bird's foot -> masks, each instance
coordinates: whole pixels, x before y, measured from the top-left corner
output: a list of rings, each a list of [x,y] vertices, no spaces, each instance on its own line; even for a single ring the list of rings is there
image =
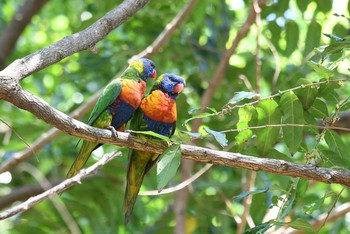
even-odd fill
[[[112,132],[112,135],[115,140],[119,137],[118,136],[116,129],[112,126],[109,126],[105,128],[109,130]]]

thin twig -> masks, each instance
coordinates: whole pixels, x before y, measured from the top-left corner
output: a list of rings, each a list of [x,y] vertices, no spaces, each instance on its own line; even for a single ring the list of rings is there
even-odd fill
[[[343,187],[339,193],[338,194],[332,205],[332,206],[329,211],[328,211],[326,216],[322,223],[319,227],[318,232],[319,232],[321,228],[325,225],[331,213],[335,208],[336,207],[336,203],[337,203],[341,195],[345,189],[345,186],[343,186]]]
[[[80,234],[81,232],[78,225],[77,224],[70,213],[65,205],[60,199],[58,196],[49,196],[48,198],[52,203],[61,217],[62,219],[66,224],[69,230],[69,233],[76,234]],[[20,169],[25,171],[29,173],[38,181],[40,185],[44,190],[48,190],[52,188],[53,186],[38,169],[31,165],[27,163],[22,165]]]
[[[209,170],[212,166],[212,164],[207,164],[188,179],[175,186],[161,190],[161,192],[158,191],[160,190],[143,191],[139,192],[139,195],[144,196],[153,196],[162,195],[170,193],[173,193],[182,189],[193,183],[195,181],[202,175]]]
[[[30,198],[26,201],[12,208],[0,213],[0,220],[2,220],[23,212],[27,210],[36,204],[44,200],[50,198],[48,197],[56,196],[71,187],[77,184],[81,184],[81,180],[94,173],[101,167],[116,157],[121,156],[121,152],[115,152],[110,154],[105,155],[97,162],[88,168],[82,170],[75,176],[66,180],[52,188],[36,196]]]

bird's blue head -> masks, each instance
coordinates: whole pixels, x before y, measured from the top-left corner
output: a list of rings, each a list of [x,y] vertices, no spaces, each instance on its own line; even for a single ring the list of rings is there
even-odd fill
[[[149,78],[156,78],[157,75],[155,67],[156,67],[155,63],[149,59],[145,58],[141,58],[140,60],[143,64],[143,69],[142,76],[141,78],[145,81]]]
[[[137,59],[131,62],[129,66],[129,68],[131,68],[132,69],[128,71],[134,71],[136,70],[138,74],[138,77],[145,81],[149,78],[156,78],[157,75],[154,62],[146,58],[140,58],[142,59]]]
[[[182,91],[186,84],[184,79],[181,77],[173,74],[167,73],[164,74],[160,76],[156,79],[155,88],[160,90],[167,94],[174,99],[176,99],[179,93]]]

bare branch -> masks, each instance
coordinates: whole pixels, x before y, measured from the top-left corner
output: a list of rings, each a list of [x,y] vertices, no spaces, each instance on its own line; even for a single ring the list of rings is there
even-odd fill
[[[29,24],[32,17],[34,15],[49,1],[47,0],[27,0],[19,9],[15,14],[11,21],[2,33],[0,39],[0,69],[4,68],[8,57],[12,52],[19,37],[22,33],[26,26]]]
[[[40,70],[69,56],[77,52],[88,49],[94,46],[97,42],[101,40],[114,29],[116,28],[124,22],[149,2],[149,0],[125,0],[120,5],[109,12],[89,27],[82,31],[66,37],[44,48],[21,59],[17,59],[2,71],[0,72],[0,76],[8,76],[18,80],[20,80],[35,72]]]
[[[1,196],[0,201],[0,210],[1,210],[10,205],[14,202],[17,201],[22,201],[27,199],[32,196],[34,196],[45,191],[41,185],[39,184],[31,184],[29,185],[25,185],[19,188],[15,189],[12,190],[9,194]],[[56,179],[48,182],[54,186],[62,182],[64,180],[60,179]]]
[[[121,152],[114,152],[114,153],[103,156],[102,159],[97,162],[85,170],[81,170],[77,175],[71,178],[66,180],[52,188],[36,196],[30,198],[26,201],[4,212],[0,213],[0,220],[5,219],[27,210],[36,204],[46,199],[61,193],[71,187],[77,184],[81,183],[81,180],[94,173],[101,167],[114,158],[122,155]]]

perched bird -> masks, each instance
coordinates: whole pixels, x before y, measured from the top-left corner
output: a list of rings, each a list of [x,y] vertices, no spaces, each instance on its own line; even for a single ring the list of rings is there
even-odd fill
[[[149,95],[142,99],[141,104],[131,122],[130,126],[132,130],[151,131],[168,137],[172,136],[175,130],[177,117],[176,102],[177,95],[183,90],[185,83],[184,78],[171,74],[164,74],[157,78],[153,87]],[[129,162],[127,176],[126,188],[124,200],[125,224],[127,224],[131,214],[144,177],[145,175],[157,161],[160,155],[158,154],[135,150],[129,150]]]
[[[116,136],[116,130],[124,132],[125,126],[132,116],[134,112],[139,106],[146,89],[146,80],[149,78],[156,78],[155,62],[145,58],[141,58],[130,63],[130,64],[120,77],[114,80],[106,86],[94,107],[88,121],[88,124],[94,127],[101,128],[107,128],[111,130],[114,136]],[[91,153],[102,144],[88,141],[83,141],[80,151],[69,171],[67,175],[68,178],[72,177],[77,174],[79,170],[83,168]]]

